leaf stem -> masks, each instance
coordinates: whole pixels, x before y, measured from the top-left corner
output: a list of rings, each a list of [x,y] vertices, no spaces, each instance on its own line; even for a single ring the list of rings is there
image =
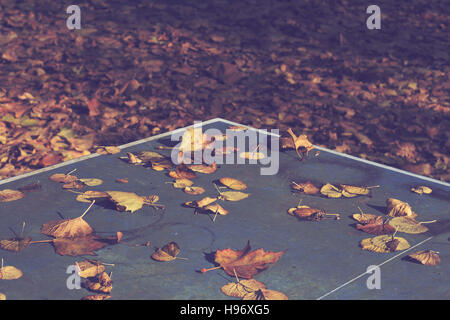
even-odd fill
[[[95,202],[95,200],[93,200],[90,205],[80,217],[81,218],[83,218],[85,214],[89,211],[94,204]]]
[[[204,273],[209,271],[218,269],[222,268],[221,266],[217,266],[217,267],[208,268],[204,268],[199,271],[202,273]]]

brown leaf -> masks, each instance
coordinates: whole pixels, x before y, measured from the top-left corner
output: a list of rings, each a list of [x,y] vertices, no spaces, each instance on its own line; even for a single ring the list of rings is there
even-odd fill
[[[20,251],[29,245],[32,239],[29,237],[25,237],[27,238],[15,238],[4,240],[0,240],[0,248],[9,251],[14,252],[18,252]]]
[[[287,131],[290,135],[292,139],[295,149],[300,159],[303,159],[303,154],[308,154],[308,152],[315,148],[314,147],[310,141],[308,140],[306,135],[301,135],[297,137],[294,133],[290,127]]]
[[[386,214],[392,217],[396,217],[405,216],[412,218],[413,218],[417,217],[417,213],[414,213],[411,208],[409,204],[400,200],[392,198],[388,198],[386,201],[387,207],[387,212]]]
[[[252,292],[248,293],[244,296],[242,300],[288,300],[288,297],[283,293],[279,291],[264,289],[259,289],[259,290]]]
[[[105,267],[100,261],[94,260],[84,260],[80,262],[76,262],[76,266],[78,267],[78,275],[83,278],[87,278],[94,277],[99,274],[105,271]]]
[[[292,181],[291,184],[291,188],[295,190],[298,190],[306,194],[311,195],[317,194],[320,191],[313,183],[309,181],[301,183],[296,183]]]
[[[357,229],[374,235],[379,235],[392,234],[396,232],[395,228],[388,224],[383,222],[383,217],[379,216],[373,221],[369,223],[365,224],[357,224]]]
[[[180,249],[179,245],[175,242],[170,242],[157,250],[157,251],[153,253],[151,257],[155,260],[158,261],[165,261],[163,262],[175,260],[180,251]]]
[[[113,296],[102,294],[96,294],[92,295],[89,295],[82,298],[82,300],[104,300],[109,299]]]
[[[202,173],[209,174],[213,173],[217,170],[217,166],[215,162],[213,164],[209,165],[204,164],[194,165],[189,165],[188,168],[193,171]]]
[[[243,190],[247,188],[247,185],[243,182],[237,179],[232,178],[228,177],[223,177],[219,179],[220,183],[229,188],[235,190]]]
[[[437,252],[430,250],[423,250],[411,254],[407,257],[409,257],[414,260],[419,262],[424,265],[430,266],[434,266],[439,264],[441,261],[438,252]]]
[[[87,222],[83,218],[93,203],[80,217],[73,219],[53,220],[42,225],[41,232],[43,234],[55,237],[56,238],[68,238],[70,239],[87,236],[93,233],[93,230]]]
[[[76,181],[78,178],[76,176],[65,174],[52,174],[54,175],[50,176],[50,180],[61,183],[70,183]]]
[[[106,272],[103,272],[95,278],[91,280],[92,279],[88,279],[83,285],[85,288],[91,291],[96,292],[105,293],[109,294],[112,290],[112,281],[110,277]]]
[[[19,269],[13,266],[7,266],[0,268],[0,279],[5,280],[15,280],[21,278],[23,275],[22,271]]]
[[[251,279],[255,275],[265,270],[277,262],[284,253],[284,251],[279,252],[265,251],[261,248],[253,251],[251,251],[250,242],[248,242],[245,248],[241,250],[235,250],[229,249],[217,250],[215,254],[215,262],[219,264],[219,266],[211,269],[202,269],[203,273],[213,269],[223,268],[226,273],[232,276],[235,276],[246,279]]]
[[[250,293],[256,291],[260,289],[264,289],[267,287],[263,283],[253,279],[250,279],[246,280],[241,280],[235,283],[233,282],[227,284],[222,287],[221,290],[225,295],[233,297],[242,298],[248,293]]]
[[[116,154],[121,152],[121,149],[115,146],[102,146],[96,150],[96,153],[104,155],[107,154]]]
[[[175,171],[170,171],[169,174],[172,178],[179,179],[185,178],[186,179],[191,179],[196,178],[196,174],[184,164],[181,164],[176,166]]]
[[[25,196],[21,191],[9,189],[5,189],[0,191],[0,202],[8,202],[15,201],[21,199]]]
[[[57,254],[65,256],[93,255],[96,255],[94,251],[101,249],[108,245],[115,244],[118,242],[118,237],[113,237],[103,238],[92,234],[84,237],[72,238],[57,238],[52,241],[54,247]]]

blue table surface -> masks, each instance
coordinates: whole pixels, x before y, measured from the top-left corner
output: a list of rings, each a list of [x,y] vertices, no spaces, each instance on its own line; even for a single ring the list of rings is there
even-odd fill
[[[260,175],[260,165],[223,164],[214,174],[198,174],[194,184],[206,188],[206,193],[200,196],[191,196],[167,183],[173,180],[164,173],[141,166],[130,165],[118,158],[129,152],[148,150],[157,151],[169,155],[171,151],[154,149],[167,137],[136,144],[123,149],[119,154],[98,156],[1,184],[0,189],[15,189],[37,181],[42,185],[41,191],[27,193],[25,198],[17,201],[0,203],[0,240],[13,237],[11,229],[20,234],[22,222],[26,222],[25,235],[35,240],[50,239],[40,233],[42,224],[51,220],[78,217],[90,204],[75,201],[75,194],[62,189],[60,184],[50,181],[49,176],[55,173],[66,173],[75,168],[78,178],[101,178],[104,184],[84,190],[113,190],[134,192],[140,195],[157,194],[166,207],[164,211],[145,206],[134,213],[119,212],[107,206],[95,205],[85,218],[98,235],[114,235],[117,230],[123,232],[124,237],[121,243],[97,251],[97,256],[70,257],[57,255],[51,244],[34,244],[17,253],[0,250],[0,255],[7,265],[16,266],[24,272],[23,277],[17,280],[0,280],[0,291],[10,299],[79,299],[92,293],[84,289],[67,289],[66,282],[69,276],[66,272],[67,267],[86,258],[91,258],[115,265],[106,269],[113,272],[113,299],[234,299],[221,294],[220,287],[234,279],[220,269],[203,274],[197,270],[214,266],[211,256],[216,250],[225,248],[242,249],[249,239],[253,249],[262,248],[271,251],[286,251],[277,264],[254,277],[270,289],[282,291],[291,299],[450,299],[450,245],[449,211],[450,188],[447,184],[424,179],[324,150],[317,157],[313,153],[301,163],[294,151],[281,152],[279,173],[271,176]],[[351,215],[358,212],[358,206],[367,213],[385,214],[386,198],[396,198],[409,203],[415,212],[419,213],[418,221],[437,220],[426,234],[398,234],[415,247],[408,251],[389,253],[375,253],[363,250],[358,246],[361,240],[372,236],[356,229]],[[208,215],[194,215],[194,210],[181,206],[184,202],[218,194],[212,182],[224,176],[240,179],[248,185],[249,198],[236,202],[219,202],[230,214],[218,217],[214,223]],[[333,184],[381,185],[371,191],[371,197],[334,199],[291,192],[290,182],[311,180],[319,185],[329,182]],[[301,198],[303,204],[332,213],[340,213],[341,220],[300,221],[286,213],[288,209],[296,206]],[[177,242],[181,248],[179,256],[189,259],[158,263],[150,258],[154,250],[171,241]],[[430,267],[404,260],[409,253],[429,249],[440,252],[441,264]],[[381,277],[381,289],[368,290],[366,282],[371,274],[364,273],[369,265],[380,265]],[[430,195],[419,195],[411,192],[410,187],[424,184],[434,189]],[[228,122],[216,120],[203,127],[223,129],[229,126]],[[129,184],[116,183],[117,178],[128,178]],[[133,245],[148,242],[150,246],[141,248]]]

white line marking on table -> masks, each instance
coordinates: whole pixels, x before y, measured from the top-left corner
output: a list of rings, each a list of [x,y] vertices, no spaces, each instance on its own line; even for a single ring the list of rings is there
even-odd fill
[[[357,280],[365,275],[367,275],[367,271],[363,273],[350,280],[318,298],[315,300],[320,300],[329,295],[337,291],[351,283]],[[401,252],[378,265],[376,267],[380,267],[385,264],[404,254],[409,251],[433,238],[434,237],[429,237],[406,250]]]

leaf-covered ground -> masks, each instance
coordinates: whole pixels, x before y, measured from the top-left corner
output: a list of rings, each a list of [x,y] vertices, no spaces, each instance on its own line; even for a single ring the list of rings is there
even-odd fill
[[[137,2],[96,0],[76,3],[81,7],[81,30],[68,30],[66,24],[68,3],[56,1],[22,1],[0,0],[0,179],[95,152],[97,146],[121,144],[214,117],[220,117],[261,128],[293,129],[305,133],[314,144],[450,182],[448,169],[450,152],[449,45],[450,5],[444,1],[423,0],[405,1],[377,1],[382,13],[381,30],[367,30],[367,1],[306,1],[245,0],[232,2],[226,0],[192,1],[155,0]]]

